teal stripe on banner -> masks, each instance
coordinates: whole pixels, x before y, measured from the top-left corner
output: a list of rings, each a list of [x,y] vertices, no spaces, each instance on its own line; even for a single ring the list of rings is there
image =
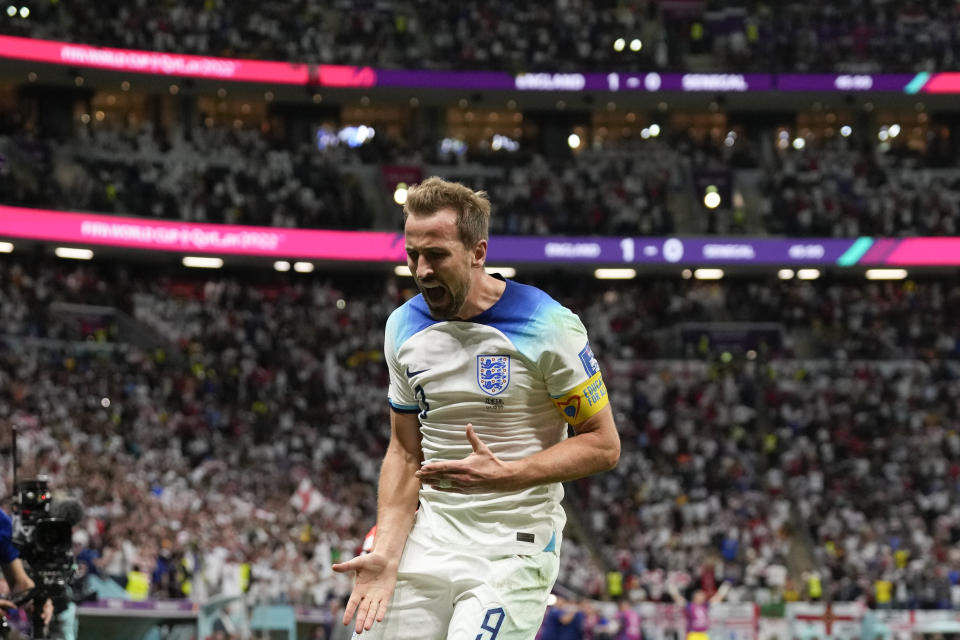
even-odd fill
[[[869,237],[860,237],[854,242],[848,250],[843,253],[837,261],[837,264],[841,266],[850,266],[855,265],[874,244],[873,238]]]
[[[920,91],[930,78],[931,73],[925,72],[920,72],[908,83],[904,90],[908,94],[915,94]]]

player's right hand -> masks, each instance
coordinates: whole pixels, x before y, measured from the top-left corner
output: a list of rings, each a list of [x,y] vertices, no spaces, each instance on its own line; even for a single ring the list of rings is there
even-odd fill
[[[389,562],[387,558],[374,553],[358,556],[346,562],[334,564],[331,569],[340,573],[356,572],[355,585],[344,612],[342,623],[348,625],[356,612],[355,632],[359,634],[364,630],[370,630],[375,622],[382,622],[393,594],[397,578],[397,562]]]

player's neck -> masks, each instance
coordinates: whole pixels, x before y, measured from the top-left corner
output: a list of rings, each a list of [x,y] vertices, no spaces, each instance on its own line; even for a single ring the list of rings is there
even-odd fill
[[[506,287],[506,281],[488,275],[482,268],[473,274],[473,280],[467,298],[456,317],[460,320],[467,320],[485,311],[494,305],[501,297]]]

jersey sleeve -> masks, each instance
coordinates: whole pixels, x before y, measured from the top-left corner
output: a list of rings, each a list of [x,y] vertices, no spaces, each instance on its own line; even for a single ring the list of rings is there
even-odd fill
[[[398,330],[400,309],[389,316],[386,326],[384,344],[384,357],[388,366],[389,376],[388,403],[393,410],[399,413],[418,413],[420,409],[414,389],[412,389],[404,370],[399,361],[398,354],[399,347]]]
[[[545,343],[539,364],[553,402],[568,423],[575,426],[585,421],[608,405],[608,396],[597,361],[590,347],[586,330],[578,317],[566,308],[559,306],[549,314],[544,331]]]
[[[0,563],[4,564],[8,564],[19,557],[18,549],[13,545],[12,538],[13,534],[12,527],[12,522],[9,516],[0,510]]]

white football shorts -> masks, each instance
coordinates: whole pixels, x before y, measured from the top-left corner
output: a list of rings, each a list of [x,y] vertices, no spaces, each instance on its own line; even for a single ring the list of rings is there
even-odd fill
[[[399,567],[397,586],[383,623],[374,623],[372,629],[352,636],[358,640],[534,640],[543,620],[548,597],[559,571],[559,551],[545,551],[530,555],[478,556],[461,549],[450,549],[433,542],[411,536],[406,543]]]

